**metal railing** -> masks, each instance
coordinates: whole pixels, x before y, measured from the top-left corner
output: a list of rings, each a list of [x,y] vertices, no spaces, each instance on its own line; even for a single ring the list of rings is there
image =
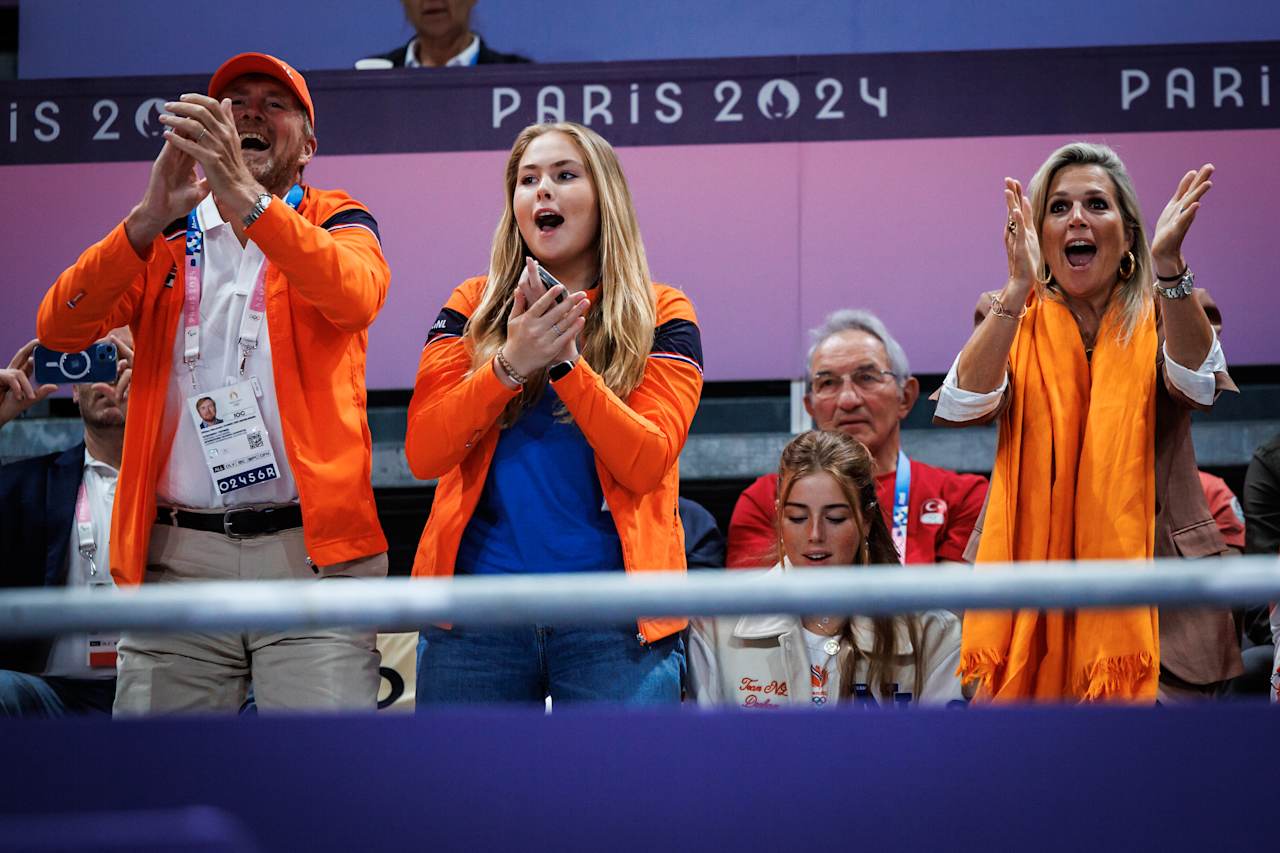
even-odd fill
[[[32,636],[84,631],[235,630],[335,626],[404,630],[434,623],[502,625],[523,624],[614,624],[644,617],[762,613],[843,613],[874,614],[931,610],[1116,607],[1144,604],[1164,606],[1239,605],[1280,600],[1280,561],[1273,557],[1235,557],[1209,560],[1114,561],[988,565],[977,571],[961,566],[797,570],[769,576],[739,572],[550,574],[363,581],[198,582],[151,585],[115,590],[41,588],[0,591],[0,636]]]

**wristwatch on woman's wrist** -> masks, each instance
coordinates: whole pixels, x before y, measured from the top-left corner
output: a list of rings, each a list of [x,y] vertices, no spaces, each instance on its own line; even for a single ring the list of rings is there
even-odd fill
[[[575,361],[565,361],[551,366],[548,371],[549,378],[553,382],[558,381],[569,373],[576,363]]]
[[[1156,292],[1166,299],[1175,300],[1183,299],[1192,294],[1196,278],[1188,266],[1176,279],[1157,276],[1155,287]],[[1178,282],[1171,287],[1162,287],[1161,282],[1174,280]]]

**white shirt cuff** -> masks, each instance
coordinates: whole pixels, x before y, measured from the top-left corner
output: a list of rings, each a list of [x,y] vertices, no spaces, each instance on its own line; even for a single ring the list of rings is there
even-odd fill
[[[1193,401],[1199,404],[1208,406],[1213,403],[1216,393],[1216,384],[1215,373],[1227,371],[1227,362],[1215,331],[1212,346],[1206,358],[1198,370],[1192,370],[1174,361],[1169,355],[1166,341],[1164,345],[1165,366],[1168,378],[1175,387]]]
[[[996,390],[986,393],[980,393],[964,390],[958,386],[957,371],[959,356],[958,354],[944,380],[935,411],[935,416],[950,422],[961,423],[978,419],[989,414],[998,408],[1008,383],[1007,370]]]

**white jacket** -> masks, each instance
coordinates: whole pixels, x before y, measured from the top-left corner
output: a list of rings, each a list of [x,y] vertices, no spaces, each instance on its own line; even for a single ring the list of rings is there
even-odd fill
[[[747,708],[769,708],[796,704],[807,707],[812,701],[810,667],[800,617],[791,615],[750,615],[739,617],[698,618],[691,621],[688,652],[690,691],[700,705],[734,705]],[[953,612],[935,609],[918,615],[926,672],[919,697],[912,695],[916,676],[914,654],[905,618],[895,617],[899,663],[892,678],[899,684],[899,700],[928,705],[945,705],[955,701],[965,702],[957,672],[960,650],[961,622]],[[853,641],[861,651],[870,652],[874,641],[872,618],[852,616]],[[866,657],[859,657],[854,673],[855,684],[865,682],[868,668]],[[851,651],[843,641],[834,661],[840,668]],[[893,700],[880,697],[875,686],[870,691],[874,703],[887,704]],[[767,576],[784,570],[777,565]]]

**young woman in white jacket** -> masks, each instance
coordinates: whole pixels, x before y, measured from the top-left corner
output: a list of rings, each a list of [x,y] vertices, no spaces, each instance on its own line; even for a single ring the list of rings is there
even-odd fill
[[[870,707],[915,704],[945,705],[965,701],[956,672],[959,657],[960,622],[954,613],[939,610],[890,617],[762,615],[693,620],[690,633],[689,668],[691,693],[699,704],[765,708],[788,706],[832,706],[843,702]],[[779,561],[770,574],[821,567],[899,563],[893,540],[876,505],[873,459],[863,444],[841,433],[811,431],[795,437],[783,451],[779,468],[778,523]]]

